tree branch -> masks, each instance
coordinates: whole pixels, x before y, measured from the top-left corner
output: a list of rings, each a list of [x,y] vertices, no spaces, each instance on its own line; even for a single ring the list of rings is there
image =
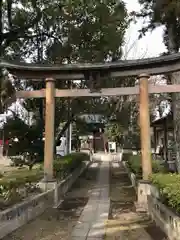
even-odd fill
[[[73,113],[69,118],[65,125],[64,125],[63,129],[58,132],[56,138],[55,142],[55,146],[58,145],[60,139],[67,129],[69,127],[70,123],[72,123],[74,120],[75,115]]]
[[[33,19],[31,23],[28,24],[23,27],[16,28],[14,29],[10,29],[9,32],[3,33],[2,34],[2,40],[7,42],[6,45],[7,45],[11,42],[18,39],[18,38],[26,36],[26,31],[31,28],[38,22],[39,22],[42,16],[42,14],[41,10],[37,8],[37,16]]]
[[[23,37],[24,39],[29,40],[29,39],[33,40],[33,39],[41,36],[45,36],[49,38],[52,38],[57,40],[61,43],[62,43],[60,39],[52,34],[45,32],[41,33],[32,35],[25,34]],[[7,48],[11,42],[18,40],[15,38],[13,40],[12,38],[9,42],[8,40],[4,42],[6,43],[3,44],[3,49]]]

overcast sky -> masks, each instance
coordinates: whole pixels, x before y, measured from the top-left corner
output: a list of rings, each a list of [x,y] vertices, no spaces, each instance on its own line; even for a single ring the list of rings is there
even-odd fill
[[[131,24],[131,25],[127,32],[126,37],[126,41],[125,50],[124,48],[125,55],[128,51],[127,58],[131,59],[132,58],[138,58],[151,57],[158,56],[162,53],[166,51],[166,49],[163,43],[163,39],[162,36],[163,32],[163,28],[161,27],[158,28],[152,32],[149,33],[144,37],[140,40],[136,40],[138,39],[138,31],[143,25],[143,23],[144,22],[140,21],[136,24]],[[140,9],[140,5],[138,4],[138,0],[124,0],[127,6],[127,8],[129,12],[134,11],[136,11]]]

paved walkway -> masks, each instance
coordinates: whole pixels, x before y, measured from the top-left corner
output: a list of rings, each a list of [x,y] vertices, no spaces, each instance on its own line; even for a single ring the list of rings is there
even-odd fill
[[[100,166],[99,175],[97,181],[96,189],[92,190],[89,200],[82,213],[79,219],[79,221],[76,225],[72,233],[72,240],[85,240],[104,239],[106,230],[106,223],[108,219],[110,205],[109,192],[109,162],[107,157],[106,160],[107,161],[103,161]]]
[[[76,182],[72,188],[67,194],[61,206],[57,209],[49,209],[35,220],[6,237],[2,240],[87,240],[162,240],[166,239],[164,235],[146,215],[136,213],[134,203],[136,200],[136,194],[130,182],[127,174],[121,163],[111,156],[106,154],[98,161],[92,163],[89,168]]]

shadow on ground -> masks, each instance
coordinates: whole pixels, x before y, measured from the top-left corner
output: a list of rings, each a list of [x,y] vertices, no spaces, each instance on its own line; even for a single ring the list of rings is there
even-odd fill
[[[107,223],[106,240],[163,240],[167,240],[166,236],[162,232],[146,214],[141,213],[137,213],[135,207],[134,203],[136,200],[136,194],[134,189],[131,185],[129,178],[123,166],[119,163],[115,162],[111,162],[110,179],[110,195],[111,203],[109,215],[109,219]]]
[[[70,239],[71,233],[73,228],[77,222],[80,216],[83,209],[87,202],[92,189],[95,187],[97,175],[99,170],[99,162],[93,164],[94,166],[83,173],[74,184],[71,189],[66,195],[61,205],[58,209],[48,209],[40,216],[35,220],[17,230],[11,234],[3,238],[3,240],[61,240],[61,239],[65,240]]]

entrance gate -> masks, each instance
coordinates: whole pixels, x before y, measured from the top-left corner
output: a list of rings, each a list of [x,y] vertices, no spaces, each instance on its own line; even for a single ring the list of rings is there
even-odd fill
[[[63,65],[59,66],[53,65],[38,65],[6,62],[6,61],[1,60],[0,65],[1,68],[5,68],[12,74],[23,79],[45,79],[46,83],[46,89],[44,89],[33,91],[16,91],[16,98],[46,98],[45,130],[45,146],[44,169],[44,176],[47,181],[51,181],[53,177],[53,162],[54,140],[54,125],[55,97],[82,97],[86,96],[91,97],[112,96],[129,95],[139,95],[140,124],[141,136],[142,170],[143,168],[143,179],[147,180],[152,171],[151,161],[150,152],[151,154],[150,137],[149,99],[149,94],[156,93],[161,93],[180,92],[180,85],[149,85],[148,80],[151,75],[165,74],[180,71],[180,54],[174,54],[172,55],[148,59],[114,62],[115,63],[93,64],[85,64]],[[91,89],[55,89],[55,81],[76,80],[80,80],[87,79],[96,85],[97,77],[106,76],[115,78],[119,77],[136,76],[139,80],[139,86],[116,88],[109,88],[99,89],[95,91]]]

